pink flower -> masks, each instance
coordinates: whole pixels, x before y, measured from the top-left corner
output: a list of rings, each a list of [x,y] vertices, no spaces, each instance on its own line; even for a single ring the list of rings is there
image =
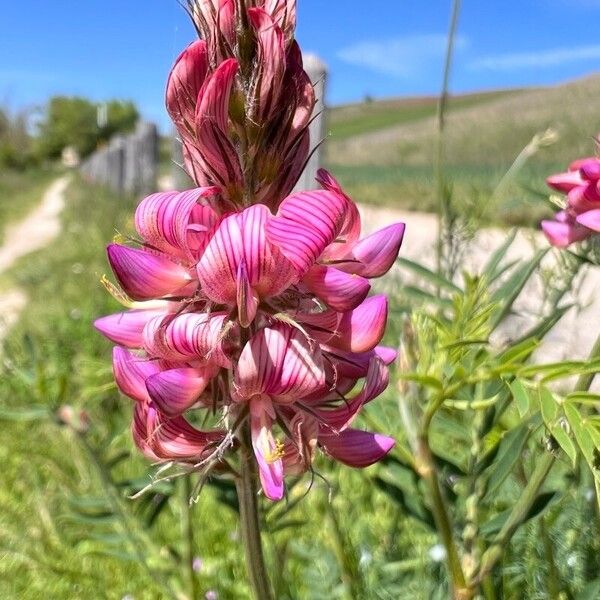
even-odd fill
[[[582,241],[600,231],[600,158],[591,157],[574,161],[567,172],[551,176],[547,180],[548,185],[554,189],[566,195],[566,204],[564,209],[556,214],[554,220],[546,220],[542,222],[542,228],[546,236],[552,245],[560,248],[564,248],[575,242]]]
[[[133,438],[140,451],[152,461],[185,463],[197,469],[219,465],[245,441],[239,428],[248,429],[264,492],[273,501],[283,497],[285,475],[307,472],[318,450],[347,465],[364,468],[383,458],[395,443],[391,438],[351,427],[363,407],[382,393],[389,383],[388,365],[395,359],[395,350],[381,346],[389,311],[386,296],[369,296],[371,279],[385,274],[395,262],[404,234],[404,224],[395,224],[362,239],[359,210],[330,173],[319,171],[320,190],[290,193],[304,167],[309,149],[308,126],[315,101],[313,88],[303,68],[300,50],[293,38],[296,14],[294,0],[258,0],[240,16],[233,0],[194,0],[189,6],[204,39],[189,46],[177,60],[167,84],[167,107],[183,141],[186,166],[199,187],[188,191],[156,193],[141,201],[134,215],[138,244],[108,246],[108,259],[129,310],[98,319],[95,327],[116,345],[113,354],[114,377],[121,392],[134,401]],[[198,414],[206,425],[197,428]]]

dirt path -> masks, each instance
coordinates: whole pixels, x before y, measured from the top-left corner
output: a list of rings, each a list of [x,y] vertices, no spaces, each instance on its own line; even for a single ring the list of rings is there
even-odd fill
[[[546,362],[587,357],[600,331],[600,268],[584,268],[577,279],[573,292],[563,300],[564,304],[578,304],[567,312],[548,335],[536,353],[535,361]],[[435,261],[435,245],[437,233],[437,218],[434,214],[410,212],[372,206],[361,205],[360,209],[365,233],[372,231],[399,220],[408,224],[400,255],[433,268]],[[516,314],[507,319],[500,333],[500,339],[516,338],[536,320],[546,284],[541,275],[532,278],[515,304]],[[507,231],[497,228],[487,228],[479,231],[464,254],[463,268],[473,272],[479,271],[493,253],[506,239]],[[549,246],[541,232],[521,228],[506,257],[506,261],[530,258],[537,249]],[[556,267],[556,257],[550,252],[542,263],[543,270],[550,272]],[[594,384],[594,389],[600,389],[600,382]],[[405,272],[397,274],[405,280]]]
[[[64,206],[64,195],[71,179],[68,174],[55,180],[47,189],[43,196],[39,205],[34,209],[21,221],[7,228],[4,242],[0,249],[0,274],[13,266],[21,257],[45,247],[59,234],[61,229],[60,214]],[[24,308],[27,302],[27,297],[21,290],[14,288],[6,290],[0,289],[0,342],[18,319],[20,313]]]

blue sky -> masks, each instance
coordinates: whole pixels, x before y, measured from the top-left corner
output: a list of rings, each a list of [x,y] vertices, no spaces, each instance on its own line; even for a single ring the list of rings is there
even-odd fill
[[[70,0],[3,1],[0,23],[0,102],[16,108],[42,102],[53,93],[81,94],[99,100],[115,96],[135,100],[146,117],[167,125],[163,104],[164,84],[172,61],[195,34],[177,0],[87,0],[81,3]],[[304,50],[319,54],[330,67],[329,104],[337,104],[361,99],[367,94],[376,97],[437,93],[439,86],[450,7],[450,0],[299,0],[298,38]],[[500,87],[550,84],[600,70],[600,0],[464,0],[451,88],[456,92]]]

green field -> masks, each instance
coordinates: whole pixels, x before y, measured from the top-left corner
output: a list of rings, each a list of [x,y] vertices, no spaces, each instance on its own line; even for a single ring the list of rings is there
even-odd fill
[[[334,107],[328,112],[327,117],[328,132],[332,139],[341,140],[357,135],[380,130],[401,124],[405,124],[431,117],[436,114],[438,100],[434,97],[415,97],[373,101],[366,101],[359,104],[345,105]],[[448,112],[450,112],[486,103],[501,98],[518,93],[519,90],[502,90],[497,91],[467,94],[448,98]]]
[[[561,86],[461,96],[452,99],[447,115],[444,137],[444,175],[456,205],[487,224],[536,226],[549,211],[542,199],[547,193],[544,181],[549,174],[563,170],[575,158],[595,153],[594,137],[600,129],[600,120],[596,100],[600,92],[600,76],[591,76]],[[329,136],[325,146],[326,165],[339,177],[354,200],[402,209],[431,211],[435,209],[434,159],[437,138],[434,99],[407,99],[366,103],[332,109],[329,114]],[[496,186],[513,162],[534,137],[552,129],[552,143],[543,144],[532,152],[508,186],[490,200]]]

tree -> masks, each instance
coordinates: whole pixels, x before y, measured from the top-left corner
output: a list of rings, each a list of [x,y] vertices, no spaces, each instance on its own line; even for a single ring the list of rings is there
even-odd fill
[[[49,101],[44,119],[41,123],[39,129],[38,147],[39,153],[43,158],[55,159],[59,157],[66,146],[73,146],[83,158],[94,151],[100,143],[106,141],[115,134],[131,130],[140,116],[133,103],[114,100],[101,104],[93,103],[83,97],[76,97],[56,96]],[[100,118],[100,106],[104,107],[106,118],[102,123]]]

